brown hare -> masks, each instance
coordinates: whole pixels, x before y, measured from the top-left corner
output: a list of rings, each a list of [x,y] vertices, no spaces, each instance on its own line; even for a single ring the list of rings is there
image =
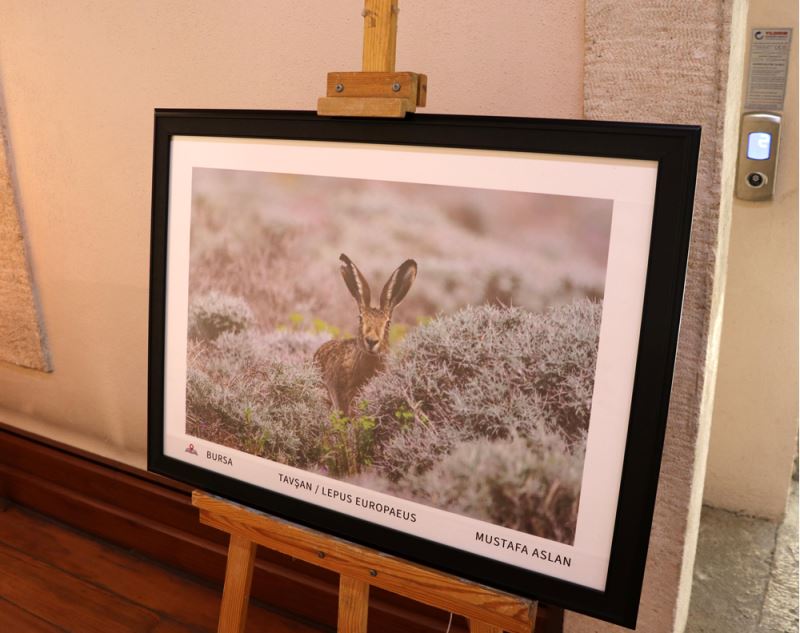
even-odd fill
[[[402,263],[392,274],[381,291],[379,308],[373,308],[370,303],[371,295],[368,283],[357,267],[345,254],[340,254],[340,272],[349,291],[356,301],[359,309],[359,327],[357,337],[350,339],[328,341],[318,348],[314,355],[314,362],[319,366],[334,409],[350,418],[353,399],[366,382],[384,367],[385,356],[389,346],[389,331],[393,310],[407,294],[416,277],[417,265],[414,260],[409,259]]]

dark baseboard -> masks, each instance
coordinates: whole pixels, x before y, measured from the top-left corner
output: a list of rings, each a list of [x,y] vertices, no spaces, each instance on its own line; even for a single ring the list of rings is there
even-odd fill
[[[0,423],[0,509],[4,498],[52,517],[66,524],[221,586],[224,576],[227,539],[224,534],[200,524],[196,510],[191,506],[191,488],[178,482],[41,438]],[[258,552],[252,590],[253,597],[273,608],[335,630],[337,604],[338,576],[323,570],[260,547]],[[370,629],[390,633],[442,633],[446,628],[448,614],[387,592],[375,590],[370,597]],[[535,630],[550,633],[561,631],[562,611],[557,609],[542,607]],[[467,631],[463,620],[457,618],[452,631]]]

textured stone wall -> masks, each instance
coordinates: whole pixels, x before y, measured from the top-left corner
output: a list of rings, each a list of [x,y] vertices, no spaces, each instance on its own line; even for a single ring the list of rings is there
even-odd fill
[[[29,368],[46,371],[50,369],[49,360],[43,338],[44,331],[39,315],[30,268],[27,261],[25,244],[16,194],[4,111],[0,102],[0,360]]]
[[[701,124],[703,131],[690,252],[677,359],[664,452],[637,631],[658,633],[683,630],[686,620],[697,535],[715,379],[719,329],[731,196],[732,164],[723,164],[723,146],[735,143],[741,78],[738,61],[729,67],[729,59],[740,60],[746,6],[744,0],[592,0],[586,3],[585,115],[592,119]],[[566,614],[566,633],[607,632],[623,629],[574,614]],[[732,50],[730,33],[737,33]]]

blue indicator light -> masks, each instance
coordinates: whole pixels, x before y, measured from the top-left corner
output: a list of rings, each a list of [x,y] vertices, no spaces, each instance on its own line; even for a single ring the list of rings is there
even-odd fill
[[[771,134],[762,132],[751,132],[748,136],[747,158],[753,160],[766,160],[770,158]]]

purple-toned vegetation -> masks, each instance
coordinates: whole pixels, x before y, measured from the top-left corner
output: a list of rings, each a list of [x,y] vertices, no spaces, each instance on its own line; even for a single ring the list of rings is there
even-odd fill
[[[516,435],[494,441],[484,438],[459,443],[444,457],[425,472],[405,478],[395,490],[395,494],[513,529],[571,544],[574,538],[582,471],[583,455],[582,446],[570,451],[559,435],[545,433],[535,437]]]
[[[234,448],[448,510],[564,542],[572,542],[580,488],[584,446],[592,394],[610,222],[610,206],[606,201],[404,184],[198,169],[195,173],[191,244],[187,417],[188,433]],[[312,355],[325,341],[355,334],[358,310],[338,272],[339,253],[350,254],[371,283],[382,284],[399,261],[412,257],[420,264],[417,281],[394,315],[386,369],[365,385],[351,419],[332,410]]]
[[[292,349],[305,349],[324,341],[327,337],[319,337],[313,342],[311,337],[279,334],[275,336],[227,332],[212,341],[192,341],[189,347],[187,378],[187,432],[231,447],[295,466],[316,468],[323,456],[323,441],[329,426],[326,396],[316,369],[308,363],[299,362],[285,353]],[[272,354],[269,343],[276,343],[283,353]]]
[[[480,438],[505,439],[516,433],[537,441],[547,434],[562,437],[565,448],[583,442],[588,425],[601,311],[600,305],[585,299],[538,314],[519,309],[487,305],[464,308],[451,315],[443,316],[413,330],[395,350],[384,373],[373,379],[362,391],[367,413],[376,421],[376,465],[393,482],[427,470],[460,443]]]
[[[225,332],[237,333],[250,327],[254,321],[253,313],[248,304],[241,297],[226,295],[212,289],[208,294],[196,297],[190,306],[188,318],[188,335],[190,339],[199,339],[214,340]]]

